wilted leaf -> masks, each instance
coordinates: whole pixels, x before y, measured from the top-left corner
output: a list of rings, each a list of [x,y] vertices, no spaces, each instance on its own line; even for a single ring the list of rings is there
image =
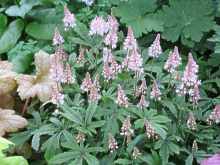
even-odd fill
[[[24,128],[27,124],[27,120],[24,118],[18,115],[16,115],[14,110],[6,109],[1,109],[0,107],[0,136],[2,136],[7,132],[14,132],[18,130],[19,129]]]
[[[55,85],[55,81],[52,80],[50,74],[50,55],[45,52],[40,50],[39,52],[35,54],[35,55],[36,75],[21,75],[16,79],[18,84],[18,88],[17,90],[21,99],[25,99],[38,96],[37,97],[41,100],[39,101],[45,102],[49,100],[52,94],[52,86]]]

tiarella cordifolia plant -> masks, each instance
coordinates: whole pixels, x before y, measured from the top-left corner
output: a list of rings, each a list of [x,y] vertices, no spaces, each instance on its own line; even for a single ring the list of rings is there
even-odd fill
[[[45,160],[50,164],[86,164],[90,165],[107,164],[147,164],[151,165],[160,164],[181,164],[185,161],[187,165],[193,162],[201,163],[202,156],[207,152],[215,153],[219,147],[217,138],[219,129],[217,125],[220,120],[218,101],[209,99],[204,93],[203,83],[199,76],[199,61],[193,48],[187,57],[186,48],[180,45],[167,48],[166,34],[158,26],[160,33],[143,37],[144,44],[137,39],[137,30],[134,21],[142,20],[142,14],[138,15],[138,20],[135,17],[127,20],[122,18],[121,21],[130,22],[130,26],[126,27],[119,23],[119,19],[115,16],[114,7],[110,15],[103,13],[87,15],[90,22],[80,20],[81,15],[74,11],[75,15],[71,12],[75,6],[69,9],[64,5],[63,16],[60,21],[62,25],[54,29],[54,33],[48,53],[42,50],[34,55],[36,72],[31,75],[23,74],[7,74],[6,78],[0,73],[1,92],[6,96],[14,95],[16,87],[18,94],[22,100],[26,100],[26,106],[29,102],[28,114],[33,116],[26,130],[20,134],[14,136],[15,141],[21,137],[27,141],[31,141],[32,148],[40,153],[44,153]],[[24,119],[15,115],[13,110],[4,109],[6,113],[2,110],[2,117],[0,117],[0,124],[3,123],[1,134],[14,131],[28,125]],[[150,17],[143,19],[144,24],[150,20],[159,26],[159,20],[155,21],[153,16],[147,13],[153,12],[157,13],[156,8],[151,6],[151,0],[143,3],[149,2],[149,9],[143,14]],[[82,0],[87,6],[84,10],[90,13],[91,5],[97,1]],[[147,43],[146,37],[155,36],[152,43]],[[187,34],[183,34],[187,38],[180,38],[185,42],[191,43]],[[8,88],[3,88],[2,81],[8,81]],[[11,122],[11,118],[19,120],[18,124]],[[43,103],[39,109],[37,98]],[[136,4],[135,0],[123,3]],[[121,4],[121,2],[111,2],[116,6]],[[99,5],[96,10],[101,10],[104,5]],[[213,112],[205,112],[214,106]],[[121,16],[128,6],[124,5],[125,9],[121,11]],[[137,7],[142,9],[142,4]],[[184,33],[187,33],[184,25]],[[145,31],[151,31],[148,27]]]

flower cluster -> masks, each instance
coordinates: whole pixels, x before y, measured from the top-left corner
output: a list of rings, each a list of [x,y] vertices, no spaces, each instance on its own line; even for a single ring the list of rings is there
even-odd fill
[[[84,2],[87,6],[91,6],[94,2],[94,0],[82,0],[82,2]]]
[[[152,90],[150,94],[150,98],[156,100],[161,100],[161,92],[156,81],[154,81],[152,86]]]
[[[153,58],[157,58],[161,55],[159,54],[162,54],[162,49],[160,43],[160,34],[157,34],[156,38],[155,39],[151,45],[148,50],[148,55]]]
[[[117,75],[121,70],[121,67],[117,62],[112,54],[111,49],[105,48],[103,48],[103,74],[104,78],[108,81],[112,79],[115,79]]]
[[[102,36],[108,32],[109,28],[107,23],[101,16],[97,16],[91,21],[90,26],[89,36],[90,35],[97,35],[95,34]]]
[[[63,20],[64,26],[64,30],[66,30],[66,31],[70,29],[71,28],[75,27],[76,25],[76,20],[74,14],[72,14],[69,10],[65,4],[64,9],[64,16]]]
[[[130,117],[128,117],[123,121],[123,125],[122,125],[120,134],[126,137],[127,138],[127,142],[129,142],[131,139],[132,134],[133,136],[134,131],[131,127]]]
[[[192,151],[195,152],[198,150],[198,145],[196,140],[194,140],[192,146]]]
[[[195,118],[192,112],[190,112],[189,115],[187,122],[187,127],[192,130],[196,130],[197,126]]]
[[[132,155],[134,158],[135,159],[137,159],[140,155],[141,157],[141,153],[137,147],[134,147]]]
[[[107,24],[109,28],[109,30],[104,40],[104,42],[107,46],[111,46],[112,50],[113,49],[117,47],[116,45],[118,41],[118,36],[117,34],[119,25],[116,18],[112,16],[108,16]]]
[[[155,130],[149,121],[146,120],[144,126],[145,124],[145,129],[147,137],[147,138],[152,139],[158,139],[159,137],[157,133],[156,134]]]
[[[59,104],[63,104],[64,102],[64,96],[61,92],[61,87],[57,86],[59,85],[54,85],[52,88],[52,92],[51,101],[52,103],[58,105]]]
[[[114,137],[110,134],[109,133],[108,145],[109,151],[112,153],[116,150],[118,149],[118,144]]]
[[[175,46],[174,50],[169,53],[169,56],[164,66],[164,69],[171,73],[174,73],[179,65],[181,64],[181,58],[179,54],[178,47]]]
[[[212,111],[207,120],[210,125],[214,122],[215,123],[219,123],[220,121],[220,104],[216,105],[213,111],[213,113]]]
[[[124,90],[122,89],[121,85],[118,85],[117,95],[117,99],[116,102],[119,106],[127,108],[129,103],[128,104],[128,99],[126,95],[125,94]]]
[[[180,95],[184,95],[188,94],[190,96],[190,100],[195,104],[197,104],[199,99],[200,99],[200,95],[199,86],[201,83],[199,79],[198,81],[198,71],[199,67],[198,66],[193,58],[192,54],[190,53],[189,52],[188,58],[188,62],[185,68],[181,82],[179,86],[177,87],[176,92]]]
[[[62,45],[64,42],[64,40],[59,31],[58,28],[55,28],[53,39],[53,45],[56,46]]]
[[[85,134],[81,132],[78,132],[78,133],[75,138],[76,138],[76,142],[79,143],[86,141],[85,140]]]
[[[85,77],[82,83],[80,88],[85,92],[87,92],[89,95],[88,94],[89,102],[97,102],[101,97],[101,95],[99,93],[100,88],[99,81],[97,75],[94,81],[91,80],[91,77],[89,73],[87,72]]]
[[[143,60],[140,53],[139,54],[138,46],[137,42],[134,36],[133,31],[131,28],[129,26],[127,36],[123,44],[123,49],[127,51],[127,54],[123,62],[122,67],[135,72],[136,73],[141,74],[139,73],[143,73]]]

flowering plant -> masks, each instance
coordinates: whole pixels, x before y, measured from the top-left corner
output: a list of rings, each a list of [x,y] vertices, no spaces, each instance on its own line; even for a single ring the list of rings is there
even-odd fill
[[[22,113],[30,120],[28,125],[24,119],[13,114],[9,117],[17,117],[23,121],[22,125],[15,128],[16,130],[27,125],[24,131],[12,135],[11,140],[18,145],[30,143],[34,153],[42,153],[46,162],[50,164],[97,165],[102,164],[144,164],[157,165],[190,164],[204,162],[209,153],[215,153],[219,151],[219,129],[218,124],[220,120],[220,102],[218,98],[214,99],[209,98],[207,83],[201,71],[204,67],[195,49],[187,49],[179,43],[171,44],[165,39],[171,40],[169,30],[172,24],[166,23],[163,30],[161,20],[155,20],[162,12],[167,16],[172,8],[176,10],[183,1],[173,1],[170,7],[165,5],[161,12],[157,13],[156,1],[152,0],[148,2],[131,0],[124,6],[117,0],[111,3],[115,5],[111,12],[96,13],[88,22],[80,20],[80,16],[74,13],[70,5],[62,2],[63,17],[59,18],[62,25],[58,24],[54,29],[49,47],[42,50],[37,49],[34,55],[34,73],[30,75],[26,73],[18,74],[13,72],[13,79],[8,78],[10,90],[16,91],[21,100],[26,102]],[[138,29],[139,20],[133,20],[130,14],[125,18],[131,2],[136,7],[149,2],[149,7],[146,12],[141,6],[141,20],[145,20],[144,25],[147,29]],[[190,34],[189,38],[185,29],[192,26],[183,25],[183,31],[178,32],[176,41],[179,36],[183,36],[182,42],[194,44],[203,32],[208,32],[211,27],[199,30],[199,37]],[[156,21],[152,29],[156,32],[140,40],[136,37],[152,30],[146,25],[148,21]],[[84,1],[88,10],[96,1]],[[191,2],[187,1],[184,5],[183,11],[187,11],[186,16],[192,14],[185,7]],[[4,90],[5,81],[0,81],[2,85],[0,89]],[[207,20],[212,22],[208,12],[206,14]],[[9,132],[4,126],[3,133]],[[192,15],[198,20],[201,16]],[[4,78],[0,72],[0,80]],[[200,11],[206,3],[203,2]],[[121,24],[118,16],[125,25]]]

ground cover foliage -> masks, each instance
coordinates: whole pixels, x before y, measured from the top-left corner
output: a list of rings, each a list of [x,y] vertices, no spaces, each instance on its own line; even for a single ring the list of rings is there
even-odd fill
[[[32,165],[56,164],[73,165],[111,165],[115,164],[124,165],[137,165],[141,164],[158,165],[187,165],[200,164],[205,159],[219,152],[220,148],[220,55],[220,1],[216,0],[53,0],[1,0],[0,5],[0,130],[0,136],[4,136],[11,142],[0,139],[8,144],[3,149],[8,151],[0,154],[3,160],[18,158],[18,163],[28,164],[24,158]],[[12,141],[14,146],[8,148]]]

